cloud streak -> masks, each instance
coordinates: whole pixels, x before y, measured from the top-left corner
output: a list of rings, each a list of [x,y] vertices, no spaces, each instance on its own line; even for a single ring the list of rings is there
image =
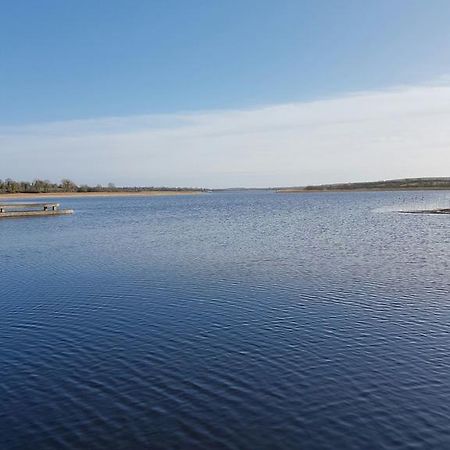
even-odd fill
[[[129,185],[163,185],[220,187],[239,186],[278,186],[422,176],[449,176],[450,163],[450,83],[439,85],[412,86],[381,91],[360,92],[317,101],[275,105],[243,110],[209,111],[177,114],[103,118],[7,127],[0,127],[0,178],[11,177],[19,179],[71,177],[81,183],[113,182]]]

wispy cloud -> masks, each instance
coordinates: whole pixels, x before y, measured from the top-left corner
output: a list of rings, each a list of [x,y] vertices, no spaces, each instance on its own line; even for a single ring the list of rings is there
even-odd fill
[[[220,187],[225,186],[274,186],[417,176],[450,176],[450,82],[444,81],[422,86],[412,86],[379,91],[353,93],[334,98],[309,102],[274,105],[252,109],[215,111],[143,116],[102,118],[9,127],[0,127],[0,178],[9,176],[21,179],[40,177],[52,179],[70,177],[80,182],[96,183],[113,181],[119,184],[171,185]]]

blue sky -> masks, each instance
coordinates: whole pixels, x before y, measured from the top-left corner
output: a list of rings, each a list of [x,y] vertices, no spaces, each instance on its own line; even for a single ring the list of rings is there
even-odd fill
[[[289,143],[298,161],[298,176],[247,171],[240,176],[214,175],[213,162],[224,157],[209,143],[208,157],[213,165],[196,177],[174,177],[177,158],[167,150],[167,173],[152,173],[152,154],[158,150],[149,143],[133,147],[134,132],[144,133],[159,127],[158,117],[173,130],[178,126],[180,114],[196,115],[206,112],[215,118],[219,110],[225,113],[252,111],[289,104],[308,104],[320,100],[342,99],[368,92],[384,94],[386,90],[434,84],[448,84],[450,69],[450,2],[446,0],[284,1],[227,1],[122,1],[68,0],[12,1],[0,0],[0,154],[9,173],[0,173],[0,178],[13,175],[23,179],[35,168],[40,172],[34,176],[70,176],[82,182],[93,182],[96,174],[86,175],[82,159],[66,169],[63,159],[68,156],[63,150],[52,156],[59,174],[46,173],[37,166],[27,167],[26,157],[46,154],[55,142],[69,137],[56,135],[51,123],[90,120],[88,129],[102,130],[111,139],[119,133],[114,128],[115,118],[121,117],[121,135],[128,135],[129,166],[125,177],[113,169],[97,175],[100,182],[182,184],[186,182],[202,185],[218,179],[217,184],[259,185],[338,181],[368,176],[421,175],[417,162],[392,173],[348,173],[337,166],[335,173],[310,171],[301,164],[303,153],[318,143],[303,143],[304,147],[292,145],[303,136],[299,130]],[[41,124],[38,138],[47,132],[46,145],[22,147],[20,143],[35,129],[29,124]],[[257,168],[259,163],[258,137],[254,143],[246,142],[242,150],[253,153],[247,165]],[[137,173],[132,161],[148,151],[148,175]],[[69,138],[83,140],[91,131],[82,128],[58,125],[56,129],[72,130]],[[239,161],[236,150],[223,165],[224,169]],[[431,166],[424,168],[423,175],[442,175]],[[275,158],[280,148],[274,144],[273,149],[264,149]],[[345,158],[345,150],[337,141],[335,151]],[[193,159],[205,158],[201,148]],[[191,153],[202,146],[192,143]],[[160,149],[167,143],[157,141]],[[77,151],[69,145],[67,152]],[[427,111],[434,106],[425,104]]]

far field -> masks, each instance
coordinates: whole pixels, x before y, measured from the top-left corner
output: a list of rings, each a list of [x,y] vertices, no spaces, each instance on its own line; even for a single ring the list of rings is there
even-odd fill
[[[392,180],[387,180],[372,182],[343,183],[335,184],[312,185],[308,186],[278,188],[276,192],[283,193],[310,192],[363,191],[404,190],[450,190],[450,177],[443,177],[441,178],[411,178]]]

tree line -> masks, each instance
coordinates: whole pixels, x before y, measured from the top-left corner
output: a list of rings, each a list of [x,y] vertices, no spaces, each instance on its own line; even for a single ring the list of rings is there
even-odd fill
[[[116,187],[112,182],[105,186],[99,184],[95,186],[90,186],[85,184],[79,185],[69,179],[63,179],[58,183],[54,183],[48,180],[35,179],[34,181],[18,181],[8,178],[4,180],[0,180],[0,193],[3,194],[26,193],[48,193],[71,192],[118,192],[122,191],[127,192],[133,192],[157,190],[160,191],[183,191],[200,190],[202,189],[190,188],[152,187]]]

